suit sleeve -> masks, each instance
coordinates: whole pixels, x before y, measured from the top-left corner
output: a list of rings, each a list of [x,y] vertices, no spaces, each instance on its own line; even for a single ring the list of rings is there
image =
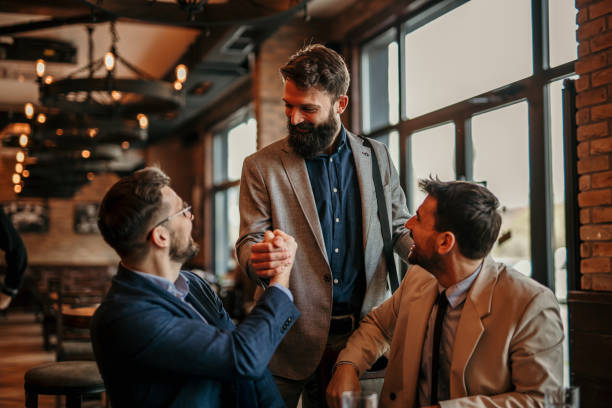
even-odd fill
[[[399,308],[403,293],[408,284],[405,278],[393,296],[371,311],[361,321],[358,328],[350,337],[345,347],[339,355],[337,361],[350,361],[356,366],[360,375],[372,366],[376,360],[389,350],[399,311]]]
[[[394,244],[394,250],[406,263],[407,261],[409,252],[413,242],[405,225],[410,217],[407,207],[405,194],[400,184],[398,173],[391,159],[387,146],[383,144],[388,169],[381,169],[383,173],[388,171],[389,177],[389,184],[385,187],[391,193],[391,221],[392,237]]]
[[[510,341],[510,370],[512,374],[512,387],[513,391],[490,396],[478,395],[440,402],[441,408],[512,407],[538,407],[544,405],[543,396],[546,391],[563,386],[563,350],[562,346],[564,337],[558,304],[552,292],[546,289],[535,296],[526,308],[514,334]]]
[[[248,157],[244,160],[241,177],[239,201],[240,225],[239,237],[236,243],[236,251],[239,263],[248,276],[259,283],[260,279],[251,272],[249,262],[251,251],[251,246],[255,243],[263,241],[265,231],[272,229],[270,201],[269,194],[263,178],[252,157]]]
[[[27,264],[27,256],[26,249],[21,238],[8,217],[0,206],[0,248],[5,251],[5,258],[7,269],[7,273],[4,284],[8,289],[16,289],[20,286]]]
[[[193,318],[180,317],[153,301],[141,302],[136,305],[129,301],[112,305],[112,310],[104,310],[104,304],[100,307],[101,319],[93,319],[92,336],[97,359],[110,358],[117,361],[129,361],[137,366],[154,371],[200,376],[217,380],[250,379],[260,378],[264,374],[270,359],[281,340],[299,316],[299,311],[286,295],[272,286],[264,294],[249,316],[235,329],[225,321],[226,314],[219,304],[211,305],[220,315],[222,329]]]

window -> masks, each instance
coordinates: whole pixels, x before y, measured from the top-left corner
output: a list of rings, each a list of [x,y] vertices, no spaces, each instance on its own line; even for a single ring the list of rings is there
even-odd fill
[[[567,328],[567,310],[564,305],[567,289],[564,201],[564,177],[561,91],[563,79],[574,76],[574,62],[577,57],[575,0],[446,0],[424,4],[419,9],[406,11],[404,15],[391,16],[378,28],[366,26],[358,43],[361,52],[354,64],[359,64],[361,75],[361,122],[363,135],[376,138],[397,132],[399,136],[399,151],[404,152],[398,168],[410,210],[414,211],[424,197],[417,190],[416,181],[431,174],[444,180],[463,179],[485,183],[500,199],[503,212],[502,230],[492,255],[555,290],[562,305],[562,317]],[[397,84],[400,93],[394,93],[390,84]],[[396,122],[392,115],[395,111],[402,113]],[[566,356],[566,384],[569,364]]]
[[[213,223],[214,227],[212,245],[214,272],[217,276],[222,276],[235,267],[236,263],[234,256],[234,246],[239,234],[239,208],[238,204],[239,184],[243,162],[246,157],[256,151],[256,121],[252,118],[244,117],[244,111],[237,114],[238,119],[230,120],[228,124],[215,133],[213,140]]]

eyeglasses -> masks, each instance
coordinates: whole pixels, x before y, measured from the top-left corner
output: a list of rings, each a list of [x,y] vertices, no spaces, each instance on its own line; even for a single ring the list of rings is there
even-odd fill
[[[154,229],[166,222],[179,215],[183,215],[184,217],[190,219],[188,220],[193,221],[194,217],[193,213],[191,212],[192,206],[189,205],[184,208],[178,212],[171,215],[159,222],[153,227],[147,235],[147,240],[150,239]]]

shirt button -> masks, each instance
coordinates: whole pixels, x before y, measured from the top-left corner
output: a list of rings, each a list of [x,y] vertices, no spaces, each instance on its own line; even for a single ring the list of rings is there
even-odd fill
[[[341,219],[337,218],[335,219],[336,223],[339,223],[341,221],[339,220]]]
[[[334,284],[338,284],[339,282],[337,278],[333,280]]]
[[[333,162],[333,158],[330,158],[329,161],[332,162]]]
[[[335,253],[338,253],[339,251],[338,247],[337,249],[336,247],[334,250]]]
[[[337,193],[337,188],[333,188],[333,192],[336,193]]]

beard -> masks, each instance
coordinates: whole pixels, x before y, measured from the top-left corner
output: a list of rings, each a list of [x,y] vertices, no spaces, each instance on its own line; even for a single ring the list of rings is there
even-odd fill
[[[422,253],[416,245],[415,243],[410,252],[408,258],[409,263],[421,266],[422,268],[435,275],[435,271],[441,270],[443,265],[442,256],[432,249],[432,255],[428,256]]]
[[[306,159],[312,159],[329,147],[340,127],[339,123],[331,108],[327,120],[321,124],[317,126],[309,122],[303,122],[297,125],[292,125],[290,117],[288,120],[289,144],[296,153]]]
[[[199,246],[190,235],[186,245],[181,246],[175,232],[172,232],[171,238],[172,240],[170,247],[169,254],[171,260],[182,264],[193,257],[199,252]]]

